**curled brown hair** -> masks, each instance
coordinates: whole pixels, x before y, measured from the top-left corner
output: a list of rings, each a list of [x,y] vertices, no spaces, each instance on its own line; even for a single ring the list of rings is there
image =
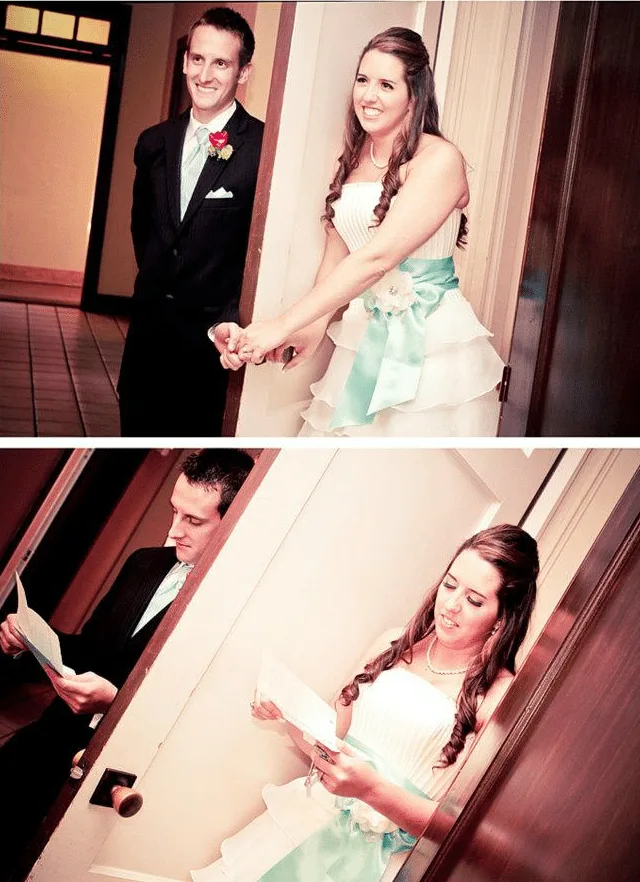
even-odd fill
[[[503,668],[515,674],[515,657],[527,631],[536,595],[536,582],[539,570],[537,543],[531,536],[519,527],[506,524],[492,527],[473,535],[459,547],[446,569],[443,578],[455,559],[466,549],[474,550],[481,558],[494,566],[499,574],[497,630],[488,637],[481,650],[469,665],[458,697],[455,723],[449,740],[443,749],[439,765],[444,767],[453,764],[464,745],[468,734],[475,729],[479,699],[485,695]],[[434,607],[441,578],[430,592],[399,638],[391,642],[391,646],[366,665],[363,672],[357,675],[341,692],[340,700],[346,707],[357,699],[361,685],[373,682],[383,670],[388,670],[401,662],[412,663],[414,646],[434,631]]]
[[[394,143],[387,170],[382,180],[382,193],[374,212],[378,225],[382,222],[390,206],[391,201],[401,187],[400,168],[414,157],[420,142],[422,132],[443,138],[439,125],[439,118],[433,74],[429,62],[428,52],[420,35],[408,28],[392,27],[373,37],[364,48],[359,59],[356,74],[365,55],[374,50],[393,55],[402,63],[409,96],[413,104],[409,125],[398,133]],[[343,149],[338,161],[338,168],[329,188],[322,219],[331,223],[335,213],[332,205],[341,195],[343,186],[352,171],[359,165],[361,153],[367,136],[359,122],[351,99],[347,113]],[[462,213],[457,242],[458,247],[466,243],[467,217]]]

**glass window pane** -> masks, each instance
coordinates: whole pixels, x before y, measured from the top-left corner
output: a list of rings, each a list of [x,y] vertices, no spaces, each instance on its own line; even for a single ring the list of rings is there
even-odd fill
[[[49,11],[45,11],[43,15],[43,20],[41,30],[41,34],[43,35],[67,39],[73,39],[75,16]]]
[[[77,36],[78,40],[96,44],[107,45],[109,40],[110,28],[110,21],[97,20],[92,18],[80,17]]]
[[[37,33],[38,29],[39,13],[38,9],[10,5],[7,7],[5,29],[31,33]]]

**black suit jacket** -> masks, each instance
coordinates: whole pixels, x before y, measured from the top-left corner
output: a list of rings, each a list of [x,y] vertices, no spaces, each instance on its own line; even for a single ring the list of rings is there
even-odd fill
[[[263,123],[249,115],[238,103],[236,110],[225,127],[233,153],[228,160],[208,158],[182,222],[180,218],[180,171],[183,143],[189,119],[189,111],[176,120],[169,120],[144,131],[138,140],[134,157],[136,167],[131,228],[134,247],[139,270],[134,289],[134,302],[138,305],[170,296],[185,310],[205,311],[210,324],[225,320],[237,320],[240,294],[262,141]],[[206,198],[206,194],[221,187],[232,193],[232,198]]]
[[[174,548],[148,548],[137,550],[126,560],[112,586],[83,627],[80,634],[59,634],[64,663],[79,673],[90,670],[114,683],[118,688],[122,686],[168,609],[164,608],[133,637],[133,632],[156,590],[177,560]]]

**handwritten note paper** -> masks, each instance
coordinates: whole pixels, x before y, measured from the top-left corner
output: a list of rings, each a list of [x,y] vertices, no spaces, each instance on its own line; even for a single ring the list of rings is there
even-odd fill
[[[69,674],[71,670],[63,664],[59,640],[57,635],[40,615],[28,606],[25,591],[18,573],[16,571],[16,583],[18,594],[18,607],[16,617],[18,627],[25,644],[33,654],[41,665],[53,668],[58,674],[63,675]]]
[[[336,738],[336,725],[337,715],[335,710],[280,662],[273,657],[265,654],[258,676],[257,689],[260,697],[270,700],[279,708],[285,719],[301,730],[310,741],[318,741],[332,750],[339,750]]]

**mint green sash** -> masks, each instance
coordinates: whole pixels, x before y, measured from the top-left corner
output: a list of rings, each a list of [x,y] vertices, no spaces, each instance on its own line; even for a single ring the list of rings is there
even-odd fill
[[[398,852],[411,850],[417,839],[403,830],[380,834],[362,831],[351,817],[350,807],[356,800],[340,798],[335,802],[341,810],[333,820],[308,837],[261,877],[257,882],[357,882],[378,882],[382,875],[392,854]],[[347,736],[345,740],[349,743],[386,778],[412,793],[425,797],[427,796],[407,780],[393,772],[385,761],[351,736]]]
[[[398,268],[412,276],[414,290],[417,296],[415,302],[400,314],[385,313],[373,303],[373,295],[369,290],[362,295],[370,315],[368,327],[357,353],[348,379],[330,425],[331,428],[371,424],[376,413],[386,408],[412,400],[416,394],[423,364],[427,317],[438,307],[446,291],[459,287],[452,257],[439,259],[427,259],[409,258],[400,263]]]

